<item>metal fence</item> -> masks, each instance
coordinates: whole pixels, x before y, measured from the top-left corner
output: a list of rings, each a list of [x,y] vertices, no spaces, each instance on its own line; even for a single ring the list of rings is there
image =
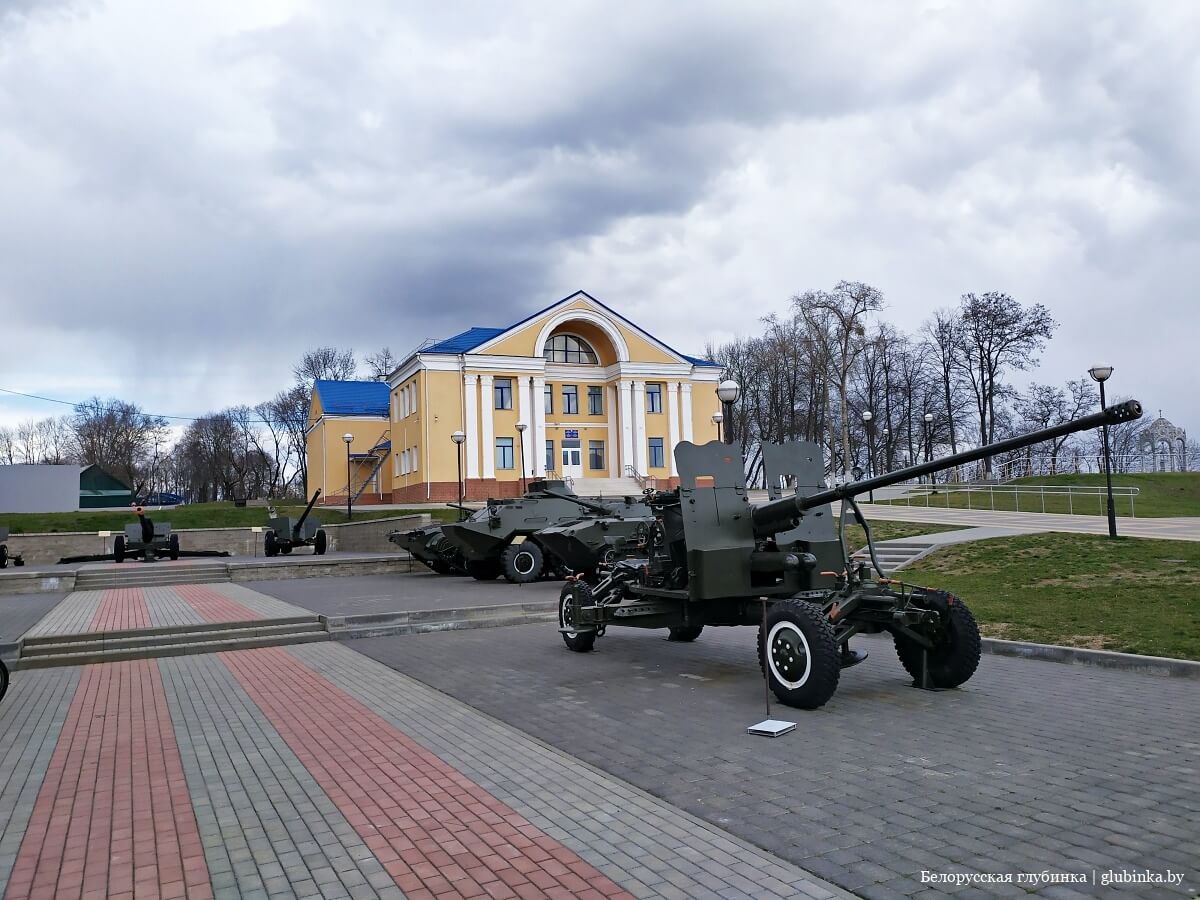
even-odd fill
[[[885,501],[892,505],[958,508],[972,510],[1004,511],[1104,515],[1106,511],[1106,488],[1102,486],[1011,484],[999,484],[987,482],[932,485],[915,485],[901,497]],[[1135,499],[1140,491],[1136,487],[1113,486],[1114,508],[1119,515],[1124,515],[1127,506],[1129,517],[1135,517]]]

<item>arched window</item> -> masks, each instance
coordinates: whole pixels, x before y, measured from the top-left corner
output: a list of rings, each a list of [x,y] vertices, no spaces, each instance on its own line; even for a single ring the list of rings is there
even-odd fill
[[[582,339],[569,334],[558,334],[549,338],[545,344],[543,354],[545,359],[552,362],[587,364],[596,365],[598,361],[596,354],[589,344]]]

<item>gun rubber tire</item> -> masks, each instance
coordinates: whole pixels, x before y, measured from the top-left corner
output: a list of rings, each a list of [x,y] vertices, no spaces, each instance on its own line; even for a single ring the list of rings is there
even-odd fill
[[[0,545],[0,569],[6,568],[8,563],[8,551],[6,545]]]
[[[114,540],[113,557],[115,563],[123,563],[126,557],[126,545],[124,535],[118,535]]]
[[[929,605],[941,614],[944,625],[939,634],[938,641],[928,654],[930,680],[935,688],[952,688],[960,686],[973,676],[981,659],[981,640],[976,620],[966,605],[946,591],[928,591],[925,596]],[[896,634],[894,640],[897,654],[904,668],[916,683],[920,684],[922,665],[922,647],[904,635]]]
[[[501,560],[504,576],[510,583],[530,583],[538,579],[545,563],[545,557],[541,547],[532,541],[527,540],[518,544],[514,543],[505,548]]]
[[[491,559],[486,560],[468,561],[466,565],[467,574],[476,580],[481,581],[491,581],[497,578],[502,572],[502,567],[499,561]]]
[[[268,557],[273,557],[277,555],[278,551],[278,546],[274,530],[268,530],[264,537],[264,555]]]
[[[674,642],[691,642],[697,639],[702,632],[704,626],[681,626],[669,627],[667,640]]]
[[[766,615],[765,628],[760,627],[758,637],[759,662],[772,691],[782,704],[803,709],[818,709],[836,693],[840,674],[840,654],[831,625],[819,606],[800,600],[785,600],[775,604]],[[798,650],[803,652],[804,666],[800,665]],[[765,651],[767,640],[771,642],[770,655]]]
[[[9,682],[9,671],[1,659],[0,662],[0,700],[2,700],[8,688]]]
[[[577,580],[565,584],[560,592],[559,605],[559,620],[560,628],[564,628],[570,625],[568,609],[573,590],[581,593],[579,599],[581,604],[590,604],[592,600],[592,590],[584,581]],[[589,652],[593,650],[597,634],[594,630],[586,632],[560,632],[568,649],[577,652]]]
[[[171,534],[168,543],[168,552],[169,558],[173,561],[178,560],[179,556],[179,539],[177,534]]]
[[[314,541],[313,546],[315,555],[324,555],[328,547],[328,539],[327,532],[323,529],[318,529],[314,537]]]

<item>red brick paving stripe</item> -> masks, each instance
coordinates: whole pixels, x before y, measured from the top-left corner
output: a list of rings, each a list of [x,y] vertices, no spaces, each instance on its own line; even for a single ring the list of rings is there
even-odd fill
[[[137,897],[211,898],[213,891],[156,661],[136,660],[86,666],[41,786],[4,895],[8,898],[86,898],[111,896],[133,891]]]
[[[119,588],[105,590],[88,629],[89,632],[95,632],[147,628],[151,626],[149,611],[140,588]]]
[[[200,585],[181,585],[173,588],[180,597],[202,617],[209,622],[222,622],[256,620],[263,618],[262,614],[243,605],[210,588]]]
[[[463,897],[631,897],[625,891],[585,861],[344,692],[279,648],[226,652],[220,657],[409,899],[446,894]]]

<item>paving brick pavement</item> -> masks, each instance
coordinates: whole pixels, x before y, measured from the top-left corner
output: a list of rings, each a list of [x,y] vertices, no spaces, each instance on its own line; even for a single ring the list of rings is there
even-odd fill
[[[1192,681],[986,656],[975,678],[960,690],[926,694],[911,688],[888,641],[866,638],[858,643],[872,654],[866,664],[844,672],[837,695],[822,711],[773,709],[800,723],[797,732],[774,741],[745,735],[745,728],[765,715],[752,629],[709,629],[693,644],[667,643],[662,632],[611,629],[591,655],[566,651],[554,626],[532,625],[502,629],[359,640],[353,647],[607,772],[613,773],[681,808],[865,897],[919,896],[930,888],[920,882],[921,872],[1087,872],[1120,869],[1185,872],[1181,893],[1198,888],[1197,851],[1200,845],[1200,707]],[[1124,896],[1162,896],[1163,886],[1125,886]],[[1060,887],[1041,887],[1037,893],[1055,897]],[[1013,893],[997,884],[990,895]],[[292,648],[303,659],[310,648]]]
[[[84,633],[88,631],[106,592],[102,590],[73,592],[51,609],[25,633],[29,636],[40,636],[58,634]]]
[[[150,613],[141,588],[118,588],[104,590],[92,618],[85,631],[94,632],[129,630],[151,627]]]

